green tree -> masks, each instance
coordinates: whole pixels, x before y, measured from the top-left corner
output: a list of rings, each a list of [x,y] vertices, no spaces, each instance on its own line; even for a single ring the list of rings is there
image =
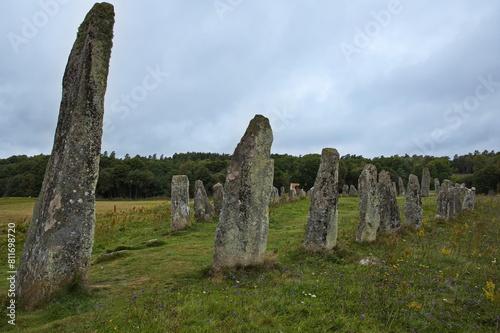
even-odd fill
[[[476,192],[486,194],[490,191],[496,191],[497,187],[500,182],[500,171],[498,166],[494,165],[489,165],[478,171],[474,173],[473,179],[473,183],[476,188]]]

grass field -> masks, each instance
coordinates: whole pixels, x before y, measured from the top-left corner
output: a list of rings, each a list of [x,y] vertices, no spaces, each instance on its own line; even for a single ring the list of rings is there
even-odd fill
[[[424,198],[424,227],[418,231],[405,229],[396,235],[379,237],[377,241],[370,244],[359,244],[354,241],[358,220],[358,198],[339,198],[339,224],[338,247],[330,253],[312,254],[302,249],[309,204],[308,199],[270,207],[269,256],[278,258],[264,266],[226,271],[212,271],[210,266],[216,222],[196,223],[185,231],[170,233],[170,207],[166,201],[151,202],[107,202],[98,209],[90,292],[77,294],[63,294],[44,309],[33,313],[17,312],[16,327],[8,325],[6,315],[0,322],[0,330],[31,332],[363,332],[498,332],[500,328],[500,276],[496,258],[500,259],[499,197],[478,197],[476,209],[448,221],[433,218],[435,211],[435,197]],[[27,227],[21,225],[31,200],[0,201],[2,214],[6,206],[19,223],[17,236],[19,253]],[[6,258],[5,227],[1,228],[0,256]],[[368,257],[376,258],[377,265],[360,265],[358,261]],[[7,272],[6,262],[1,262],[0,271]],[[7,286],[5,281],[0,292],[5,295]],[[398,201],[402,209],[405,199],[401,197]],[[117,213],[112,211],[116,203]],[[20,213],[16,216],[16,204]]]

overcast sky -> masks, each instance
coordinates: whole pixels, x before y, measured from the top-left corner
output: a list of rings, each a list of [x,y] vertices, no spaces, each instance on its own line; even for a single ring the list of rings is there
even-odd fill
[[[105,121],[102,150],[123,155],[171,154],[190,151],[232,153],[254,114],[262,114],[270,119],[274,134],[273,153],[301,154],[320,153],[323,147],[336,147],[341,155],[355,154],[367,157],[413,154],[439,156],[500,149],[500,0],[445,0],[441,1],[411,0],[374,1],[304,0],[180,0],[114,1],[116,16],[115,32],[105,105]],[[63,72],[79,26],[94,2],[78,0],[2,1],[0,8],[0,158],[22,154],[31,155],[51,153],[61,97]]]

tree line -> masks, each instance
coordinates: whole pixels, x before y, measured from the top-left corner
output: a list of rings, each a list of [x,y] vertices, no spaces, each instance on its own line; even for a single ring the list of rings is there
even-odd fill
[[[193,192],[195,180],[202,180],[210,196],[214,184],[224,182],[231,155],[227,154],[192,152],[175,154],[170,157],[152,155],[131,157],[127,154],[122,158],[116,157],[115,152],[101,154],[99,178],[96,191],[99,198],[129,198],[170,197],[172,176],[179,174],[187,175],[190,181],[191,192]],[[475,186],[478,193],[500,193],[500,152],[476,152],[461,156],[455,155],[452,160],[448,156],[440,157],[414,155],[368,158],[361,156],[347,154],[340,158],[339,173],[339,185],[341,189],[344,184],[357,186],[358,178],[365,165],[372,162],[379,170],[387,170],[395,183],[400,176],[406,185],[409,175],[414,174],[421,178],[423,168],[428,167],[432,178],[438,178],[441,182],[446,179],[465,184],[469,187]],[[29,157],[25,155],[18,155],[0,160],[0,196],[5,197],[33,197],[38,196],[42,183],[49,155],[40,155]],[[301,156],[293,156],[286,154],[272,154],[275,164],[274,186],[278,188],[284,187],[288,191],[290,183],[300,183],[303,189],[308,190],[313,186],[320,161],[320,154],[309,154]]]

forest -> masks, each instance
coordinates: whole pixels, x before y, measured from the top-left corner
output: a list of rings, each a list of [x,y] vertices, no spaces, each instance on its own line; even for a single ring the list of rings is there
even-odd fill
[[[171,180],[173,175],[183,174],[188,176],[192,193],[195,180],[202,180],[210,196],[213,185],[219,182],[224,184],[226,171],[231,155],[227,154],[193,152],[177,153],[170,157],[152,155],[131,157],[127,154],[122,158],[116,157],[115,152],[102,152],[100,160],[100,172],[97,187],[97,197],[103,199],[112,199],[121,198],[128,199],[162,197],[170,197]],[[442,182],[445,178],[460,183],[465,183],[467,187],[475,186],[478,193],[489,194],[500,192],[500,152],[488,151],[476,152],[461,156],[455,155],[452,159],[446,156],[440,157],[413,155],[367,158],[360,156],[347,154],[340,158],[339,173],[339,189],[345,184],[357,186],[359,176],[364,166],[369,163],[375,164],[378,171],[385,170],[389,172],[393,181],[397,182],[399,176],[406,183],[410,174],[414,174],[421,178],[423,167],[429,168],[432,179],[437,178]],[[36,197],[40,191],[46,167],[49,160],[49,155],[40,155],[29,157],[25,155],[17,155],[0,160],[0,197]],[[293,156],[286,154],[272,154],[275,164],[274,186],[278,188],[284,187],[288,190],[290,183],[300,183],[301,188],[308,190],[313,186],[320,161],[320,154],[309,154],[301,156]]]

